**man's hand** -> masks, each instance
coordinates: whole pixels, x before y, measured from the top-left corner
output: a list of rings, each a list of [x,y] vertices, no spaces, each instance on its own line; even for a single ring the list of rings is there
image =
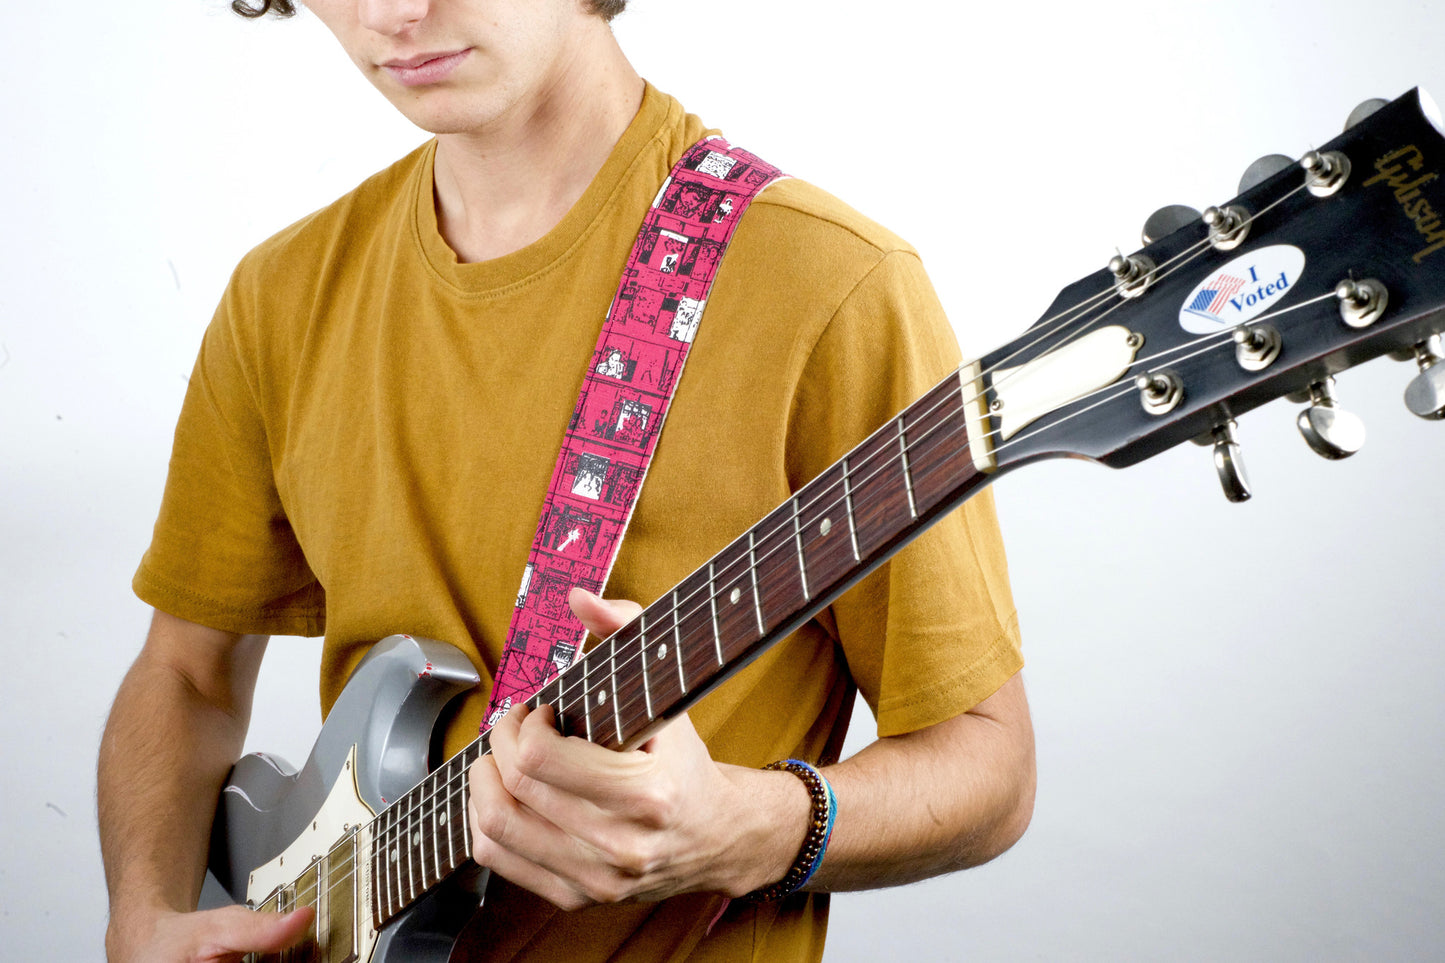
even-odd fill
[[[198,912],[165,912],[155,918],[149,932],[142,936],[134,933],[128,942],[113,923],[107,938],[107,955],[111,963],[238,963],[248,952],[275,953],[296,944],[303,938],[315,915],[311,908],[302,908],[287,914],[256,912],[244,907],[236,906]]]
[[[490,734],[491,755],[483,756],[471,769],[469,809],[475,861],[566,910],[625,900],[656,900],[688,891],[715,891],[737,896],[782,877],[805,835],[809,801],[807,792],[792,775],[715,764],[687,716],[681,716],[636,751],[616,752],[557,732],[551,707],[531,712],[519,705],[496,723]],[[632,602],[609,602],[575,589],[568,602],[590,632],[604,638],[635,616],[641,608]]]

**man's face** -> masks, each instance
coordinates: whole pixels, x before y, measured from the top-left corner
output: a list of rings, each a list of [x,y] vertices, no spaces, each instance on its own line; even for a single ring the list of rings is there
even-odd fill
[[[331,30],[355,64],[394,106],[420,127],[434,133],[454,133],[479,130],[513,112],[533,110],[585,60],[583,52],[606,25],[583,7],[582,0],[306,0],[306,6]]]

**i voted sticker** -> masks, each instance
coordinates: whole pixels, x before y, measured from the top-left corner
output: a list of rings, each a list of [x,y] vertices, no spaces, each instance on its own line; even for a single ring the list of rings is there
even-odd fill
[[[1231,328],[1255,318],[1280,301],[1291,291],[1302,275],[1306,260],[1304,252],[1293,245],[1275,245],[1257,249],[1233,259],[1214,272],[1187,296],[1179,312],[1179,324],[1190,333],[1204,335]]]

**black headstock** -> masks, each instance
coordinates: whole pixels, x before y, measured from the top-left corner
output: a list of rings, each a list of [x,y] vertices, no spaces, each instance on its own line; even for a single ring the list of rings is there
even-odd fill
[[[1386,353],[1408,357],[1445,327],[1445,141],[1429,97],[1412,91],[1370,115],[1301,160],[1124,259],[1065,288],[1042,319],[1018,339],[981,359],[975,386],[986,388],[979,413],[994,450],[975,459],[1001,469],[1048,456],[1079,456],[1122,468],[1188,439],[1210,435],[1239,415],[1283,395],[1327,394],[1331,375]],[[1435,375],[1445,391],[1445,367]]]

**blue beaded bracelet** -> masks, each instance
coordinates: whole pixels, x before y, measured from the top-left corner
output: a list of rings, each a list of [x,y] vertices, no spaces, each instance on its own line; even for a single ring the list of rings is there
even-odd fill
[[[802,780],[810,793],[811,805],[809,829],[796,859],[783,878],[776,883],[748,894],[745,899],[755,902],[773,901],[787,896],[802,888],[812,878],[823,861],[831,835],[837,811],[836,796],[829,782],[816,767],[799,759],[788,759],[769,764],[765,769],[790,771]]]

